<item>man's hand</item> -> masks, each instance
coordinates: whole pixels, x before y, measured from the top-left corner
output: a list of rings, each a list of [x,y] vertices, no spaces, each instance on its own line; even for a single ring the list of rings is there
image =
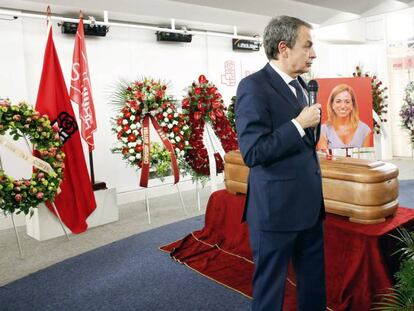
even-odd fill
[[[295,120],[301,125],[303,129],[305,129],[311,127],[315,127],[319,124],[321,116],[321,104],[317,103],[311,106],[306,106],[296,118]]]

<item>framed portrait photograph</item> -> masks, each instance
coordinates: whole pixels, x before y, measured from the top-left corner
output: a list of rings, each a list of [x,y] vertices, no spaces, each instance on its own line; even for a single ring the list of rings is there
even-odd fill
[[[317,98],[322,107],[321,128],[320,138],[318,142],[317,149],[333,149],[352,148],[373,147],[373,127],[372,104],[372,95],[371,78],[359,77],[351,78],[325,78],[317,79],[319,86],[319,90]]]

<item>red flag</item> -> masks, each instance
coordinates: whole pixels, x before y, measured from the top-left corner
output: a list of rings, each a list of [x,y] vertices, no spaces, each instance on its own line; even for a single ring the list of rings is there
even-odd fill
[[[73,56],[72,73],[70,95],[71,100],[79,105],[79,116],[81,120],[81,136],[87,143],[91,152],[94,148],[94,141],[93,134],[96,130],[96,122],[95,113],[90,81],[87,57],[84,35],[84,27],[83,20],[81,17],[76,34]]]
[[[56,121],[60,128],[60,137],[64,143],[63,150],[66,156],[64,162],[65,166],[64,171],[63,180],[60,186],[61,192],[55,199],[55,204],[57,209],[64,224],[74,233],[84,232],[87,228],[86,220],[96,207],[95,199],[88,173],[75,116],[72,107],[65,83],[58,57],[54,44],[52,34],[52,30],[50,27],[44,58],[43,67],[37,99],[36,106],[36,110],[43,114],[47,114],[53,124]],[[54,212],[51,205],[47,204],[50,210]]]

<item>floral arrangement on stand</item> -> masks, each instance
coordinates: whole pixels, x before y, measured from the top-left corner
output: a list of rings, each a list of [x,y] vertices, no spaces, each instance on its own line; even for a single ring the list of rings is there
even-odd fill
[[[40,162],[44,166],[50,165],[48,173],[34,167],[30,179],[24,179],[16,180],[12,177],[7,175],[1,166],[0,168],[0,209],[5,213],[22,213],[32,215],[33,211],[39,204],[48,201],[53,201],[58,192],[63,177],[64,159],[65,155],[61,149],[62,145],[59,134],[59,128],[56,126],[52,126],[47,115],[42,115],[24,102],[14,105],[8,100],[0,100],[0,137],[8,133],[16,141],[22,137],[27,137],[30,141],[33,147],[33,155],[44,162]]]
[[[228,108],[227,109],[227,117],[229,121],[234,132],[236,133],[235,118],[235,110],[236,96],[234,96],[231,98],[231,102]]]
[[[207,80],[204,75],[200,75],[197,82],[194,81],[187,89],[187,95],[182,101],[182,107],[185,114],[188,115],[191,134],[189,141],[190,147],[186,154],[186,160],[192,170],[191,175],[196,179],[210,175],[209,161],[208,152],[203,142],[204,125],[206,121],[211,124],[212,128],[219,139],[225,152],[238,149],[237,139],[236,135],[232,128],[231,124],[225,114],[226,109],[223,103],[222,95],[218,91],[216,86]],[[216,162],[216,168],[218,173],[223,171],[224,167],[223,159],[219,153],[215,151],[214,155]]]
[[[402,106],[399,114],[401,118],[402,124],[403,127],[409,131],[410,139],[413,147],[414,149],[414,82],[410,81],[407,85],[405,89],[405,94],[404,103]]]
[[[151,146],[149,138],[149,122],[151,121],[161,138],[166,147],[170,142],[172,147],[169,151],[164,148],[169,154],[169,160],[177,158],[178,162],[184,157],[189,146],[190,129],[187,123],[187,117],[183,114],[178,112],[171,96],[166,93],[167,85],[158,80],[147,78],[129,83],[121,83],[119,89],[115,95],[113,103],[121,107],[116,117],[112,119],[112,130],[117,135],[118,143],[111,151],[115,153],[121,153],[124,160],[130,165],[135,167],[142,168],[147,163],[149,167],[151,160]],[[163,171],[159,166],[165,166],[166,157],[161,157],[165,160],[151,161],[155,168],[155,176],[164,178]],[[174,160],[168,163],[174,165]]]
[[[372,101],[373,109],[378,116],[381,122],[387,122],[385,115],[387,112],[388,104],[384,101],[389,97],[385,93],[388,88],[383,86],[382,81],[378,79],[375,75],[372,76],[368,73],[362,73],[362,69],[361,66],[356,66],[353,75],[355,77],[366,77],[371,78],[372,94]],[[380,134],[381,128],[380,124],[374,119],[374,131],[376,134]]]

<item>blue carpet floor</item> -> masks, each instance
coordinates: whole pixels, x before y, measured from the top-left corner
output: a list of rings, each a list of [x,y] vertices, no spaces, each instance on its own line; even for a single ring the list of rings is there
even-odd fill
[[[64,261],[9,284],[0,288],[0,311],[34,310],[67,311],[95,310],[104,311],[110,310],[135,311],[204,311],[250,310],[250,302],[247,298],[208,279],[173,261],[164,253],[158,250],[159,246],[174,241],[195,230],[202,228],[204,224],[204,216],[199,216],[172,224],[130,237]],[[414,208],[414,180],[400,181],[400,205]]]
[[[414,208],[414,180],[402,180],[401,182],[400,180],[399,195],[399,202],[400,206],[406,206],[404,207]]]
[[[7,311],[41,311],[45,310],[56,311],[105,310],[140,311],[196,311],[207,310],[212,311],[249,310],[250,303],[248,299],[232,290],[228,290],[180,264],[173,262],[168,255],[160,251],[157,247],[181,238],[188,233],[204,227],[204,216],[198,216],[188,220],[182,221],[127,238],[61,262],[0,288],[0,311]]]

